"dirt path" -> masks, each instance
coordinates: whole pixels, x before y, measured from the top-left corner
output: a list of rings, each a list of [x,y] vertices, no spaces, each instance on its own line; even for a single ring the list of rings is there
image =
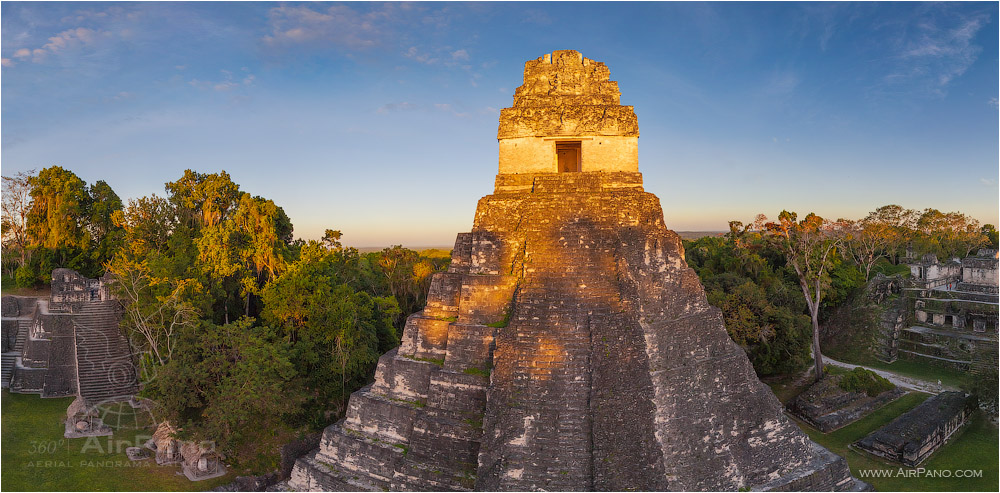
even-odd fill
[[[928,381],[900,375],[896,373],[862,365],[841,362],[824,355],[823,362],[830,365],[851,369],[859,366],[880,375],[899,387],[911,390],[935,394],[945,391],[958,391],[958,388],[946,385],[942,385],[940,381],[936,382]]]

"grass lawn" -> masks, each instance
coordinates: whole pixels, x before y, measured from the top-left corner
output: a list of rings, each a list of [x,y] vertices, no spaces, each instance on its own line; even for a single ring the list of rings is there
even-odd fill
[[[49,285],[42,285],[37,287],[25,288],[18,288],[13,278],[5,275],[0,277],[0,289],[4,295],[27,296],[48,298],[51,293],[51,289]]]
[[[2,395],[2,452],[2,469],[0,473],[0,488],[4,491],[205,491],[231,481],[233,474],[211,480],[192,482],[184,477],[179,466],[157,466],[153,459],[136,462],[129,461],[125,454],[125,447],[144,441],[151,436],[152,430],[144,427],[153,421],[147,416],[137,415],[127,404],[104,416],[108,424],[117,428],[113,437],[64,439],[62,418],[73,398],[45,399],[29,394],[14,394],[4,391]]]
[[[856,422],[827,434],[818,431],[804,423],[796,421],[811,439],[847,459],[853,475],[873,485],[877,491],[997,491],[1000,478],[998,444],[998,429],[979,413],[943,447],[920,466],[925,470],[947,470],[953,472],[959,470],[983,470],[982,477],[976,478],[940,477],[871,477],[863,471],[882,470],[912,470],[900,465],[848,448],[850,444],[874,431],[922,402],[930,396],[922,393],[910,393]]]

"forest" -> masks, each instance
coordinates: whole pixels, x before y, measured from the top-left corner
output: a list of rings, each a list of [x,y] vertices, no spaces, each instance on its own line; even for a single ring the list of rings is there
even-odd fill
[[[152,195],[123,202],[104,180],[89,186],[69,170],[56,166],[3,179],[3,284],[23,287],[44,286],[53,268],[70,267],[89,277],[114,276],[113,291],[126,307],[122,325],[137,357],[144,396],[158,403],[165,418],[180,427],[185,439],[212,440],[235,466],[260,472],[275,468],[277,445],[330,423],[343,414],[349,394],[368,382],[379,356],[397,345],[406,315],[422,309],[432,275],[447,268],[448,258],[429,258],[399,246],[365,254],[340,244],[341,231],[329,229],[320,241],[293,239],[293,225],[283,209],[270,200],[243,192],[226,172],[205,174],[187,170],[178,180],[165,184],[165,196]]]
[[[267,471],[276,467],[276,445],[334,422],[343,415],[349,394],[369,382],[379,356],[397,345],[406,316],[423,308],[432,275],[447,269],[449,258],[429,256],[398,246],[367,254],[341,244],[341,231],[329,228],[320,240],[294,239],[291,219],[273,200],[243,192],[225,171],[205,174],[190,170],[164,186],[164,193],[123,201],[104,180],[88,185],[70,170],[55,166],[3,178],[2,267],[4,286],[41,287],[48,283],[53,268],[69,267],[88,277],[113,276],[113,290],[125,307],[122,326],[137,357],[143,396],[158,403],[165,417],[182,430],[182,438],[214,441],[232,464],[247,471]],[[729,334],[746,352],[760,377],[799,372],[811,363],[810,344],[818,344],[817,330],[831,309],[844,303],[876,275],[909,272],[899,261],[907,254],[935,253],[941,259],[966,256],[979,248],[997,248],[997,229],[958,212],[916,211],[889,204],[858,220],[833,220],[783,211],[774,222],[760,214],[748,224],[732,220],[729,233],[684,242],[687,262],[700,275],[710,303],[722,309]]]

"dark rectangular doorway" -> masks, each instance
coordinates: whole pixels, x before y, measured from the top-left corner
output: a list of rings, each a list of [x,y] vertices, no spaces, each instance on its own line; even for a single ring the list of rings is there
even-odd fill
[[[556,152],[559,172],[581,172],[581,141],[556,141]]]

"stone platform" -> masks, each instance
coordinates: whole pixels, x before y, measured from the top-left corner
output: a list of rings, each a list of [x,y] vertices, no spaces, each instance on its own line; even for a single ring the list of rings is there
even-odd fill
[[[905,395],[907,391],[897,388],[885,391],[875,396],[869,396],[862,392],[851,392],[841,389],[838,384],[841,375],[831,375],[814,384],[794,399],[788,406],[790,413],[824,433],[836,430],[866,416],[877,409]]]
[[[974,408],[968,396],[961,392],[945,392],[929,398],[919,405],[868,436],[854,443],[855,446],[869,453],[912,467],[918,466],[939,448],[966,423]]]

